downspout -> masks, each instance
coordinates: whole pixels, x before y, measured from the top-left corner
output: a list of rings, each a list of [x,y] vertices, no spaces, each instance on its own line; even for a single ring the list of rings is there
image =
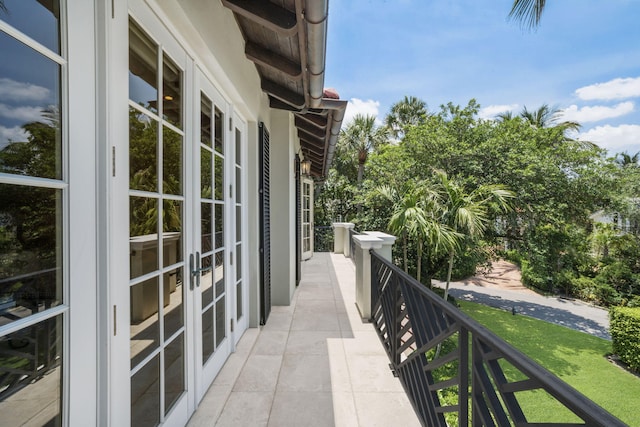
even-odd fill
[[[306,26],[307,38],[307,70],[302,70],[308,72],[309,80],[310,108],[321,108],[323,97],[327,34],[328,0],[307,0],[305,3],[304,18]]]

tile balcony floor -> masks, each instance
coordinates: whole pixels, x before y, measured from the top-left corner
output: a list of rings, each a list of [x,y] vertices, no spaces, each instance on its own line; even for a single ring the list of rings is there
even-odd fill
[[[420,426],[419,422],[398,379],[391,374],[388,359],[372,325],[362,322],[355,304],[355,270],[352,261],[340,254],[326,253],[315,253],[312,259],[302,263],[302,280],[296,292],[291,306],[274,306],[266,325],[261,330],[253,328],[246,331],[235,352],[229,358],[189,422],[188,427],[219,426],[270,426],[274,427],[301,426]]]

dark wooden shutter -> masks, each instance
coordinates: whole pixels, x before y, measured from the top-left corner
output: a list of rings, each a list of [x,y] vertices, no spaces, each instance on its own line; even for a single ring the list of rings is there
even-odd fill
[[[296,286],[299,285],[301,278],[301,262],[302,256],[301,233],[301,214],[302,209],[301,202],[301,185],[300,162],[300,157],[296,155],[294,164],[295,176],[295,182],[296,188],[295,192],[296,196],[296,238],[295,236],[296,244]]]
[[[271,273],[270,228],[270,180],[269,155],[270,149],[269,132],[261,121],[259,125],[260,153],[260,174],[259,187],[260,209],[261,220],[260,221],[260,263],[261,267],[260,284],[260,301],[261,315],[260,324],[265,325],[271,310]]]

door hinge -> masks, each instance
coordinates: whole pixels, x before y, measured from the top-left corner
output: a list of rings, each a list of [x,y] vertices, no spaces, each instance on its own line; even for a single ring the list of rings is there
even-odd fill
[[[117,332],[117,307],[115,304],[113,307],[113,335],[116,336]]]
[[[231,332],[234,332],[234,319],[232,319],[234,318],[230,319],[230,328]]]
[[[232,117],[229,117],[229,131],[232,131],[233,127],[233,124]]]
[[[115,177],[116,175],[116,147],[114,146],[112,146],[112,176]]]
[[[230,265],[233,265],[233,252],[230,252]]]
[[[233,196],[233,187],[231,183],[229,186],[229,198],[232,198]]]

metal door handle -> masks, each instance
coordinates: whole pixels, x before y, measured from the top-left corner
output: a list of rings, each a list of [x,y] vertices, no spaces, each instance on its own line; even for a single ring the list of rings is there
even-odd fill
[[[194,287],[194,280],[196,287],[200,287],[200,283],[201,273],[213,270],[213,266],[201,267],[201,260],[200,253],[196,251],[195,257],[193,253],[190,256],[190,261],[189,265],[191,274],[191,285],[190,287],[193,291]],[[195,260],[195,265],[193,264]]]

